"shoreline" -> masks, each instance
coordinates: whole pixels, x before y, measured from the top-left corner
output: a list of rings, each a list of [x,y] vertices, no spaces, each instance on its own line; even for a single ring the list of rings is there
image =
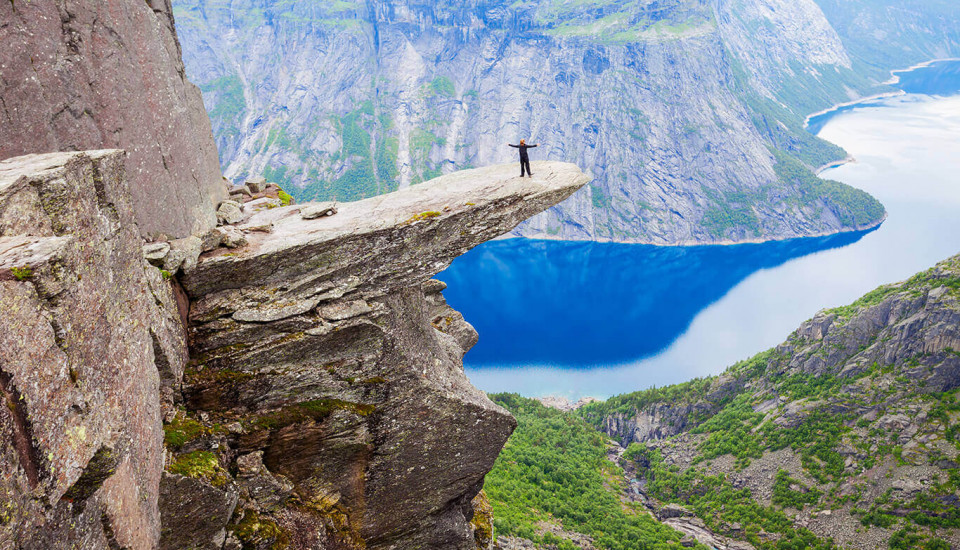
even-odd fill
[[[831,169],[836,168],[849,164],[856,163],[856,160],[853,156],[849,155],[846,158],[828,163],[821,166],[813,170],[814,174],[818,176],[818,177],[824,172]]]
[[[893,85],[898,84],[901,80],[899,74],[913,71],[919,69],[928,67],[936,63],[954,61],[960,61],[960,58],[953,57],[951,58],[939,58],[919,63],[904,69],[896,69],[890,71],[892,76],[890,79],[882,83],[884,85]]]
[[[858,99],[847,102],[836,104],[830,107],[809,115],[804,119],[803,126],[805,130],[809,128],[810,120],[816,117],[822,116],[865,102],[903,96],[908,93],[900,89],[896,91],[886,92],[863,97]]]
[[[803,128],[807,129],[811,119],[861,103],[875,100],[902,96],[908,94],[903,89],[866,96],[847,102],[840,103],[809,115],[804,119]],[[906,73],[920,69],[929,67],[937,63],[943,62],[960,61],[960,58],[954,57],[949,57],[945,58],[938,58],[918,63],[906,68],[890,70],[891,78],[879,84],[882,86],[896,86],[901,80],[900,74]]]
[[[533,236],[526,236],[509,233],[492,240],[521,239],[545,241],[588,242],[631,244],[665,247],[728,246],[789,241],[795,239],[820,238],[849,233],[873,231],[878,228],[888,219],[889,213],[885,211],[883,217],[874,224],[852,228],[843,228],[836,231],[813,233],[815,234],[765,238],[757,238],[733,241],[729,240],[706,242],[687,240],[674,243],[657,243],[639,240],[616,240],[604,238],[588,238],[578,239],[562,238],[539,233]],[[807,130],[811,119],[865,102],[908,95],[904,90],[880,93],[837,104],[809,115],[804,119],[803,128]],[[939,62],[960,61],[960,58],[938,58],[915,64],[907,68],[890,70],[891,79],[880,84],[885,85],[895,85],[900,79],[899,74],[927,67]],[[814,168],[813,173],[819,177],[825,171],[857,162],[853,156],[849,155],[845,158]]]
[[[562,238],[546,235],[525,236],[509,233],[491,240],[498,241],[516,239],[523,239],[533,241],[581,243],[590,242],[609,244],[637,245],[644,246],[653,246],[666,248],[673,247],[702,247],[752,245],[812,238],[821,238],[850,233],[867,232],[877,229],[888,219],[889,214],[885,211],[881,219],[874,223],[853,228],[844,228],[834,231],[822,232],[806,235],[799,235],[765,238],[757,238],[741,240],[727,240],[707,242],[687,240],[674,243],[655,243],[647,241],[633,240],[623,241],[608,239],[587,238],[581,239]],[[841,165],[847,163],[842,161]]]

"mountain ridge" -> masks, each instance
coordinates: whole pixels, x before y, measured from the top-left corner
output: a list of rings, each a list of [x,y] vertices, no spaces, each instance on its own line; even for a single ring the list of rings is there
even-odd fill
[[[806,113],[876,91],[881,81],[857,71],[863,63],[846,54],[842,41],[812,2],[801,5],[759,0],[714,3],[690,0],[625,7],[599,0],[582,6],[546,2],[507,3],[493,0],[452,7],[443,2],[348,2],[327,10],[311,3],[276,10],[253,1],[228,6],[214,0],[180,0],[176,5],[188,68],[205,90],[229,178],[260,171],[303,196],[352,200],[416,182],[454,169],[507,161],[512,153],[504,145],[524,133],[545,144],[535,152],[543,158],[575,162],[591,171],[596,180],[573,199],[522,226],[515,234],[531,237],[668,244],[742,242],[827,234],[845,229],[872,227],[882,220],[882,208],[867,195],[823,201],[812,197],[809,181],[782,178],[780,153],[809,170],[846,157],[842,150],[805,132],[802,121]],[[731,37],[768,26],[769,48]],[[872,214],[854,224],[840,217],[869,203]],[[790,26],[788,17],[769,18],[770,9],[812,19]]]

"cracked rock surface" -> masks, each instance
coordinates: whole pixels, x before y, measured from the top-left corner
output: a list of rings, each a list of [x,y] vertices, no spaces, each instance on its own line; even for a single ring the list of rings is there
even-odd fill
[[[0,2],[0,123],[0,160],[25,154],[120,147],[128,152],[127,167],[131,204],[135,218],[144,236],[178,238],[215,226],[217,202],[226,198],[210,124],[198,89],[186,79],[169,0],[20,0]]]
[[[231,250],[222,248],[202,256],[197,266],[185,269],[182,281],[191,299],[190,322],[191,362],[183,382],[188,414],[205,419],[204,426],[234,426],[215,451],[226,470],[243,472],[235,483],[244,488],[237,515],[275,528],[274,540],[287,540],[294,548],[475,548],[472,502],[516,421],[470,384],[463,371],[462,356],[477,340],[476,331],[442,300],[442,283],[429,279],[466,250],[505,233],[521,221],[565,199],[590,180],[576,166],[562,163],[538,163],[535,179],[515,178],[513,165],[459,172],[398,192],[358,202],[340,204],[338,215],[306,220],[299,213],[310,204],[265,210],[250,222],[271,222],[272,233],[248,233],[249,245]],[[187,447],[214,449],[208,440]]]
[[[164,461],[160,415],[172,405],[175,381],[180,379],[186,358],[186,345],[171,285],[145,262],[125,176],[123,151],[95,151],[24,156],[0,162],[0,316],[0,528],[0,548],[154,548],[159,534],[158,484]]]

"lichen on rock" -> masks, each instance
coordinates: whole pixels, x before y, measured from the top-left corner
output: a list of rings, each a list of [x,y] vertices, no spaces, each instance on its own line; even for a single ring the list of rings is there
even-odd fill
[[[164,407],[171,405],[186,358],[186,344],[170,283],[163,280],[157,269],[146,263],[131,201],[122,150],[24,156],[0,162],[0,375],[0,388],[9,405],[0,408],[0,494],[6,504],[0,528],[0,548],[66,548],[83,539],[92,547],[153,548],[159,532],[158,486],[164,460],[160,426]],[[161,399],[161,384],[168,390],[171,402]]]

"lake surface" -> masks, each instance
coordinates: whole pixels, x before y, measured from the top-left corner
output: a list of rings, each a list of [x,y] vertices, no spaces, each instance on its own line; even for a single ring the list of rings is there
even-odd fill
[[[839,180],[869,192],[885,204],[890,217],[879,229],[865,233],[737,246],[659,247],[641,245],[513,239],[485,243],[457,260],[438,277],[450,285],[444,296],[480,333],[480,343],[464,358],[468,375],[483,391],[514,391],[528,396],[603,397],[720,373],[729,365],[783,342],[797,326],[823,308],[847,304],[881,284],[902,280],[960,251],[960,95],[960,62],[950,61],[898,74],[906,95],[873,99],[812,118],[809,125],[822,137],[844,147],[857,161],[822,173],[823,177]]]

